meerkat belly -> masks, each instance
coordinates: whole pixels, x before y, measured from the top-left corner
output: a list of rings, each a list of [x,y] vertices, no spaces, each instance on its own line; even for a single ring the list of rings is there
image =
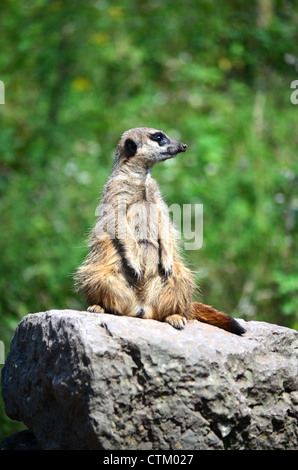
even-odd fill
[[[141,201],[141,202],[133,204],[129,207],[127,214],[127,220],[133,236],[138,243],[139,251],[139,255],[145,272],[152,272],[152,270],[158,270],[159,262],[159,232],[158,223],[159,219],[158,208],[156,204],[145,201]]]
[[[149,241],[145,240],[139,240],[138,243],[141,263],[145,276],[151,274],[157,273],[159,266],[159,247]]]

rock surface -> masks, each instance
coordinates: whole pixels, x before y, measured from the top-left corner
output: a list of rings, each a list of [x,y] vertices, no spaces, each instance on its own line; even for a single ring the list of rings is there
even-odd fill
[[[0,451],[3,450],[42,450],[37,441],[34,435],[28,430],[23,430],[11,436],[4,438],[0,443]]]
[[[11,344],[11,349],[2,371],[2,391],[7,415],[15,420],[23,421],[36,438],[42,449],[119,449],[123,450],[146,449],[160,450],[233,449],[298,449],[298,420],[298,331],[261,322],[246,322],[238,320],[248,331],[241,337],[197,321],[189,322],[183,331],[176,330],[167,324],[149,320],[68,310],[52,311],[26,315],[18,326]]]

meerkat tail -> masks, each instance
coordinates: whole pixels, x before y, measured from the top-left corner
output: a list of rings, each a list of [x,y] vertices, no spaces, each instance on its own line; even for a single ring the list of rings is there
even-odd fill
[[[235,319],[223,312],[221,312],[207,305],[201,304],[203,303],[193,302],[192,305],[192,317],[198,320],[218,327],[226,330],[232,333],[239,335],[243,334],[246,331]]]

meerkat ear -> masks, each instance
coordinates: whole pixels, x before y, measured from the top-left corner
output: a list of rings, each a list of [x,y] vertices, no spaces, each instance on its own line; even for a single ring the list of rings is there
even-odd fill
[[[137,144],[131,138],[127,138],[129,139],[126,139],[124,144],[125,148],[126,151],[129,157],[131,157],[135,155],[137,150]]]

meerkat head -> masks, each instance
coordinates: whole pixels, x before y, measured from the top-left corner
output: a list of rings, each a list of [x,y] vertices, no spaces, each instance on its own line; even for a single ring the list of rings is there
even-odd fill
[[[175,157],[178,153],[186,151],[187,145],[169,137],[164,131],[146,127],[141,127],[139,128],[131,129],[123,133],[117,148],[115,160],[118,163],[124,163],[133,162],[137,165],[147,168],[151,168],[156,163]]]

